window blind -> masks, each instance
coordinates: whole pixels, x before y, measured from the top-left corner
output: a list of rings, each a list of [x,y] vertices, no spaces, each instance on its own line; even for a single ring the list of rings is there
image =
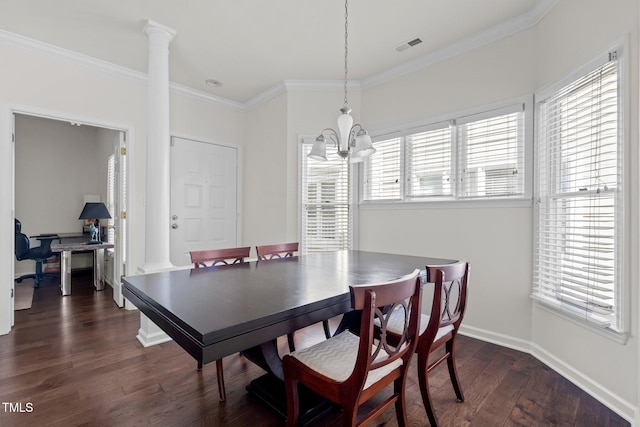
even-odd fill
[[[407,186],[406,191],[408,197],[443,196],[452,196],[452,166],[451,162],[452,132],[450,126],[440,128],[406,136],[406,161]]]
[[[538,103],[538,132],[536,228],[536,258],[534,268],[534,296],[542,301],[578,315],[593,324],[618,330],[617,312],[619,301],[617,290],[621,277],[620,267],[621,253],[620,237],[622,220],[621,197],[622,176],[619,122],[617,61],[613,60],[552,94]]]
[[[110,155],[108,159],[107,172],[107,209],[111,214],[113,218],[107,220],[107,242],[111,243],[115,243],[114,228],[113,230],[114,221],[113,216],[116,214],[114,210],[115,206],[114,200],[115,191],[114,193],[115,185],[115,164],[114,155]]]
[[[458,144],[460,148],[458,158],[458,163],[461,169],[460,174],[460,197],[520,196],[524,194],[524,111],[515,112],[458,124]]]
[[[399,200],[401,197],[401,160],[402,137],[382,141],[374,142],[374,146],[377,150],[375,155],[370,156],[365,160],[364,165],[363,200]]]
[[[319,162],[307,157],[312,147],[311,143],[303,143],[301,191],[302,207],[301,251],[305,253],[350,249],[352,245],[352,225],[351,186],[349,176],[349,161],[341,158],[336,152],[327,151],[327,161]]]

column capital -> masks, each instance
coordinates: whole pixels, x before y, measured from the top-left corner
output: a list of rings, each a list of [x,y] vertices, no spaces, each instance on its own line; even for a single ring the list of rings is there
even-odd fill
[[[177,33],[176,31],[166,26],[160,24],[152,20],[148,20],[143,30],[145,34],[149,37],[153,34],[160,34],[165,36],[167,44],[170,43]]]

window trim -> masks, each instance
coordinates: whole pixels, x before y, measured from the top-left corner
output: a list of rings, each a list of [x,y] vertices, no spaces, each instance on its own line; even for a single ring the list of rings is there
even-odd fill
[[[532,205],[533,195],[533,175],[534,155],[533,151],[534,137],[533,129],[534,123],[533,111],[535,103],[533,95],[527,95],[504,101],[470,108],[428,118],[385,125],[384,127],[369,127],[370,133],[374,142],[405,136],[430,130],[441,127],[443,123],[460,122],[465,123],[471,121],[508,113],[523,108],[525,133],[524,138],[524,162],[525,172],[523,194],[516,196],[476,197],[458,197],[458,171],[460,166],[457,161],[459,148],[457,142],[457,124],[453,126],[452,139],[452,175],[456,178],[454,184],[456,194],[450,197],[435,196],[431,197],[410,197],[406,194],[404,184],[401,188],[401,194],[399,199],[389,200],[364,200],[364,166],[360,164],[354,170],[357,177],[357,185],[355,189],[357,193],[358,207],[364,209],[381,209],[394,208],[407,209],[432,207],[443,208],[494,207],[527,207]],[[401,169],[401,183],[406,182],[405,152],[403,148],[400,153]]]
[[[563,88],[607,63],[609,52],[616,51],[618,64],[618,97],[619,101],[618,146],[620,157],[619,164],[621,168],[622,186],[619,209],[620,213],[619,253],[615,260],[618,265],[620,279],[616,285],[616,294],[618,301],[615,311],[617,330],[610,327],[601,327],[593,324],[583,317],[563,308],[558,307],[537,295],[533,283],[530,297],[536,307],[548,312],[614,341],[620,344],[625,344],[629,338],[630,286],[631,281],[626,259],[629,253],[630,241],[637,240],[630,236],[630,217],[629,208],[631,179],[630,172],[630,159],[628,154],[629,104],[628,94],[629,90],[628,68],[628,40],[626,39],[611,46],[558,80],[536,92],[534,96],[534,110],[540,100],[545,100]],[[537,239],[534,231],[533,240],[534,268],[537,251],[535,246]],[[533,224],[535,229],[538,219],[538,209],[533,210]],[[538,153],[537,147],[534,156],[534,166],[537,162]],[[534,125],[537,129],[539,118],[536,114]]]

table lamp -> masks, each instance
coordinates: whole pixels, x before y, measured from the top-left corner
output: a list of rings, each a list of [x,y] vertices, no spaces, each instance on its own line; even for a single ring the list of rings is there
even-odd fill
[[[101,243],[99,220],[102,219],[110,219],[112,218],[103,202],[87,202],[84,207],[78,219],[91,220],[90,225],[90,237],[89,244],[96,244]]]

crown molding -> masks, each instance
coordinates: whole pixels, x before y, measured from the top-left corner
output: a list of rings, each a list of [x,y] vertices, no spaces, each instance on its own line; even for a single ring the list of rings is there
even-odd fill
[[[66,49],[9,32],[4,30],[0,30],[0,42],[19,48],[57,58],[114,76],[138,82],[147,82],[147,74],[124,67]]]
[[[503,23],[401,65],[358,81],[349,81],[347,88],[353,90],[365,89],[423,69],[434,64],[456,56],[534,26],[556,5],[559,0],[542,0],[530,11]],[[12,33],[0,29],[0,42],[16,47],[65,60],[112,76],[146,84],[148,78],[147,74],[69,50]],[[178,83],[170,82],[170,91],[223,106],[239,112],[246,112],[289,90],[340,90],[344,88],[344,80],[285,80],[270,88],[245,102],[239,102],[207,93]]]
[[[238,112],[243,112],[247,111],[245,104],[225,98],[209,94],[175,82],[170,82],[169,85],[170,90],[176,93],[197,99],[207,102],[218,104]]]
[[[483,31],[474,34],[466,38],[434,51],[425,55],[362,80],[362,85],[365,89],[400,77],[420,70],[435,64],[462,54],[535,26],[556,4],[560,0],[543,0],[528,12]]]
[[[64,60],[96,71],[104,73],[116,78],[123,78],[137,83],[146,84],[148,80],[147,74],[79,53],[40,41],[32,39],[3,30],[0,30],[0,43],[4,43],[14,47]],[[221,105],[240,112],[247,111],[244,104],[221,97],[215,96],[174,82],[170,82],[170,88],[173,92]]]

